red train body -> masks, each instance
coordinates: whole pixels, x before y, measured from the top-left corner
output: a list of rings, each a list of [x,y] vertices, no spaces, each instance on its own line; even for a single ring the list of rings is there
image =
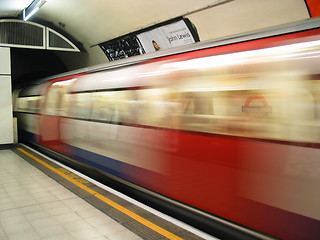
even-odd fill
[[[319,225],[320,215],[320,150],[320,21],[316,20],[311,23],[291,25],[288,31],[271,35],[243,41],[241,36],[231,41],[222,41],[217,44],[195,45],[193,49],[136,63],[113,65],[55,78],[41,84],[23,89],[17,101],[16,111],[22,136],[28,141],[71,157],[80,163],[175,200],[210,215],[232,222],[249,229],[282,239],[316,239],[320,237]],[[293,30],[292,26],[301,26]]]

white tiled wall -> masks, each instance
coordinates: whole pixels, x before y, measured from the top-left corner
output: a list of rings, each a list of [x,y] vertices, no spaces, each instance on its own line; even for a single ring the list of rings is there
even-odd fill
[[[13,126],[12,105],[11,81],[10,53],[10,48],[4,48],[0,47],[0,144],[13,144]]]

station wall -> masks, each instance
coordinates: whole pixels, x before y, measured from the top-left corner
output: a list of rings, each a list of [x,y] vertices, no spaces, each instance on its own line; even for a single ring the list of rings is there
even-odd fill
[[[262,0],[236,0],[231,2],[187,16],[197,28],[201,41],[219,38],[261,29],[297,21],[309,18],[308,10],[304,0],[270,0],[266,1]]]

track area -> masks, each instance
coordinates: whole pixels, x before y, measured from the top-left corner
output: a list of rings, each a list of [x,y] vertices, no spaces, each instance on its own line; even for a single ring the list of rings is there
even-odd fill
[[[147,207],[113,190],[108,188],[81,174],[52,160],[37,152],[23,145],[12,150],[28,162],[37,168],[66,188],[102,212],[107,215],[132,232],[143,239],[217,239],[169,217]]]

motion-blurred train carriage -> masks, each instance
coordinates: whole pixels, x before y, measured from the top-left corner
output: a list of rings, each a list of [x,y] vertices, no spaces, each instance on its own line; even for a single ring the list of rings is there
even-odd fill
[[[320,217],[320,157],[320,18],[264,31],[214,42],[194,44],[190,49],[185,47],[112,63],[103,67],[91,68],[46,79],[20,90],[15,109],[19,124],[20,135],[24,141],[44,150],[64,155],[82,167],[98,170],[107,176],[148,192],[177,204],[191,213],[187,221],[191,221],[191,216],[201,216],[209,221],[226,224],[231,228],[246,232],[255,237],[261,237],[260,233],[284,239],[320,239],[319,221]],[[208,232],[218,232],[218,227],[210,222]]]

